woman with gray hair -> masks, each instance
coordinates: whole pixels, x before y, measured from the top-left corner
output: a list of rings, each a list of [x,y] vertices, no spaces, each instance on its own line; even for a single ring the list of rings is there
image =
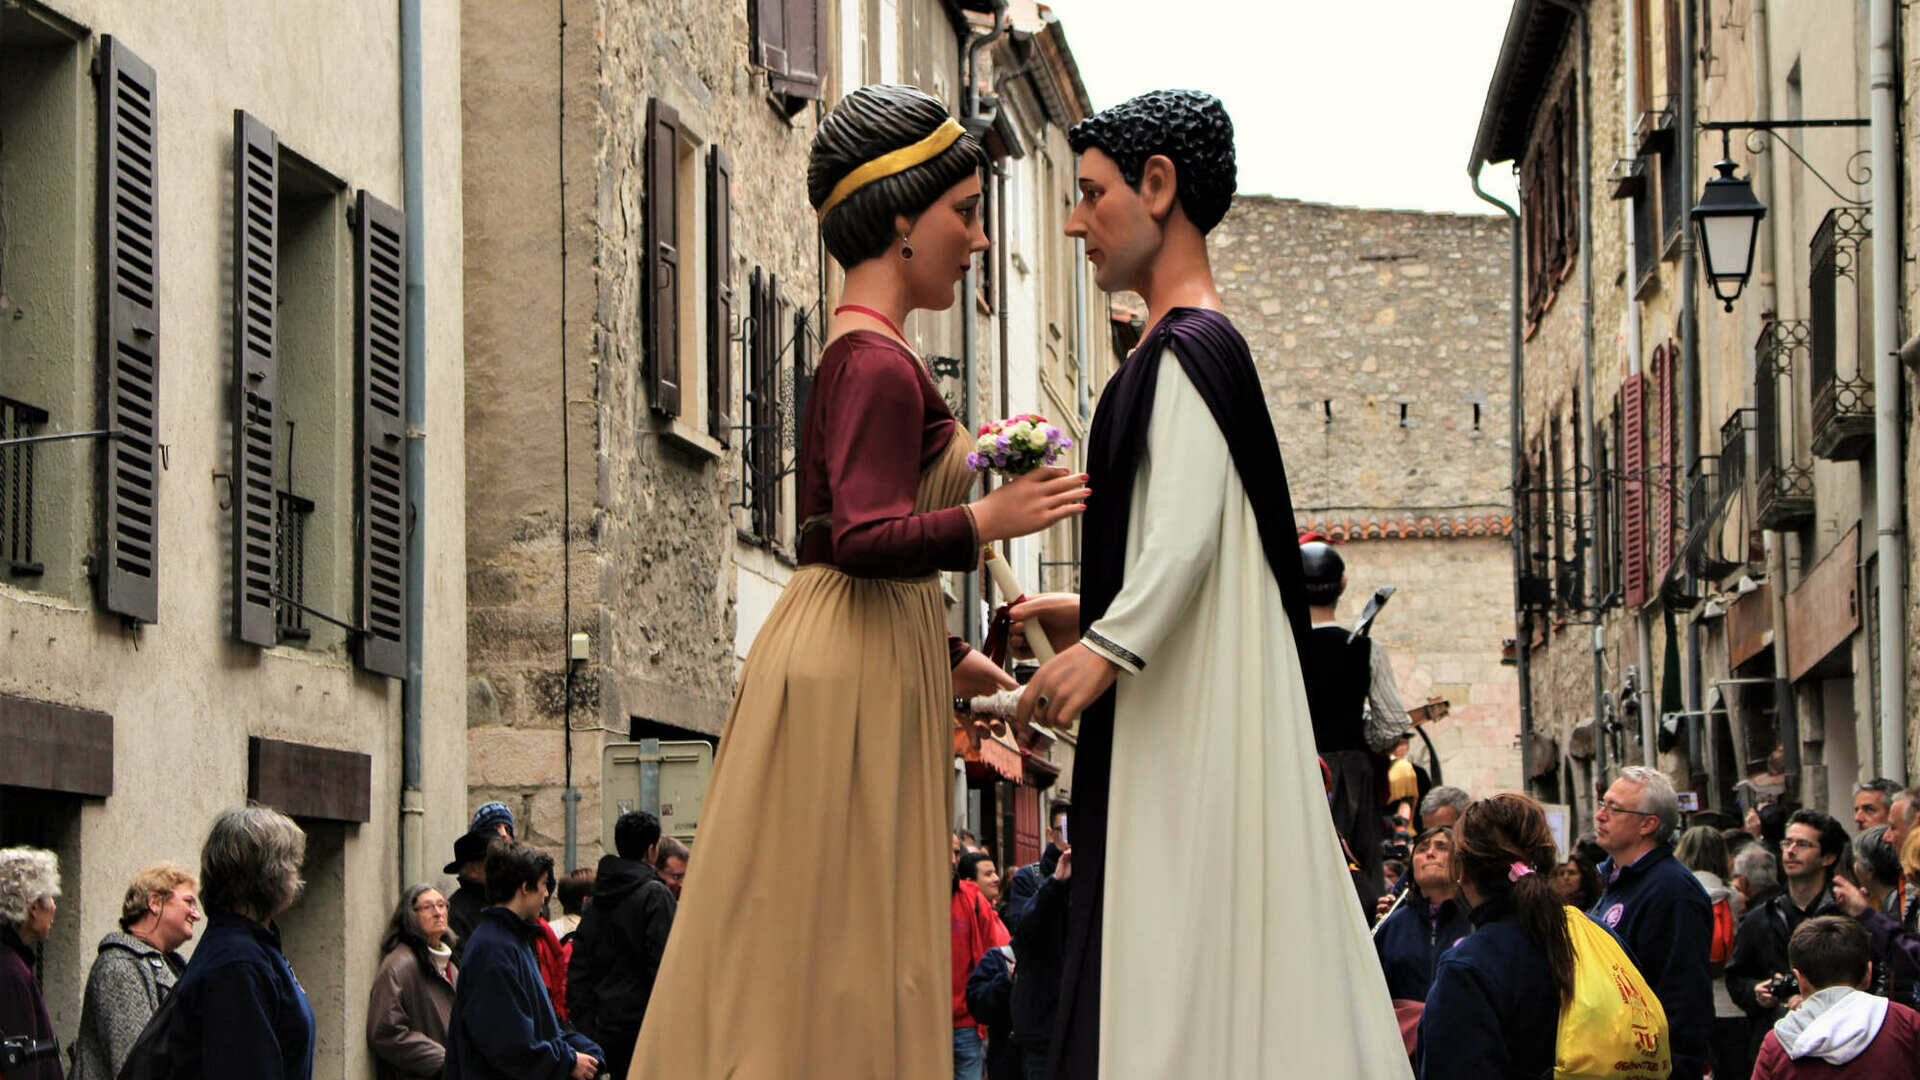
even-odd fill
[[[296,903],[304,884],[300,875],[306,836],[290,818],[265,806],[251,805],[228,809],[215,820],[202,851],[200,892],[210,923],[175,991],[172,1075],[247,1078],[251,1080],[310,1080],[316,1033],[313,1013],[302,988],[283,954],[275,918]]]
[[[0,1036],[26,1036],[38,1041],[52,1043],[54,1036],[40,986],[34,974],[35,950],[49,935],[56,911],[60,885],[57,858],[51,851],[26,847],[0,849]],[[63,1075],[56,1050],[47,1059],[8,1070],[8,1080],[61,1080]]]
[[[1850,857],[1854,880],[1867,895],[1872,907],[1887,913],[1897,922],[1901,917],[1898,888],[1901,873],[1899,856],[1885,838],[1889,826],[1875,825],[1866,829],[1852,840]]]
[[[448,901],[432,886],[417,884],[406,889],[392,915],[382,946],[383,959],[370,992],[367,1019],[367,1041],[378,1059],[378,1074],[381,1080],[440,1076],[443,1067],[457,971],[451,948],[455,935],[448,925]]]

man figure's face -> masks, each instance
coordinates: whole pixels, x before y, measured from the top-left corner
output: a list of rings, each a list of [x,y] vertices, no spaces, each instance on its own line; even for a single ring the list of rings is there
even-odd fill
[[[1451,875],[1451,859],[1452,837],[1450,832],[1443,831],[1432,834],[1422,841],[1412,854],[1414,881],[1423,896],[1430,902],[1437,902],[1452,896],[1454,888]]]
[[[1460,811],[1452,805],[1443,805],[1426,814],[1420,823],[1422,828],[1437,828],[1452,829],[1458,822]]]
[[[1046,833],[1046,841],[1057,849],[1063,850],[1067,847],[1066,834],[1066,816],[1063,812],[1053,816],[1050,820]]]
[[[509,901],[506,906],[522,919],[529,922],[537,917],[546,904],[552,889],[552,878],[548,876],[540,879],[536,884],[521,884],[514,898]]]
[[[1621,777],[1608,788],[1595,812],[1595,829],[1597,843],[1612,856],[1631,852],[1658,829],[1658,817],[1640,812],[1645,785]]]
[[[1128,185],[1117,164],[1104,151],[1090,147],[1080,155],[1078,180],[1080,195],[1063,230],[1070,237],[1084,239],[1088,259],[1096,267],[1096,281],[1104,291],[1136,290],[1158,250],[1161,230],[1141,193]]]
[[[1812,878],[1823,875],[1835,860],[1836,856],[1821,854],[1821,830],[1809,824],[1790,824],[1781,843],[1781,870],[1789,880],[1804,882]]]
[[[1862,831],[1873,826],[1888,823],[1889,807],[1887,797],[1884,793],[1873,789],[1856,792],[1853,803],[1853,819],[1856,825],[1856,832]]]
[[[668,855],[658,873],[676,899],[680,897],[687,866],[687,859],[677,855]]]
[[[998,901],[1000,893],[1000,876],[993,862],[989,860],[981,860],[976,867],[974,881],[984,898],[991,904]]]
[[[484,885],[486,881],[485,859],[483,858],[463,864],[460,876],[462,880],[479,885]]]

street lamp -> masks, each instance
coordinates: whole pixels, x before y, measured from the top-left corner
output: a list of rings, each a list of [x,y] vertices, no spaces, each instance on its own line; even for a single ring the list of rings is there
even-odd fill
[[[1748,180],[1734,176],[1736,165],[1732,160],[1724,159],[1715,165],[1720,175],[1707,181],[1704,193],[1690,215],[1697,228],[1704,268],[1715,295],[1722,300],[1729,313],[1751,274],[1758,225],[1766,212],[1766,206],[1757,199]]]

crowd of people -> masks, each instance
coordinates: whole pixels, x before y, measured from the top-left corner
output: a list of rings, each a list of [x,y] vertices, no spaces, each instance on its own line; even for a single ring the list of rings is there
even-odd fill
[[[381,1080],[410,1078],[576,1080],[626,1076],[691,855],[650,813],[630,810],[617,820],[612,854],[557,881],[552,856],[516,840],[510,808],[492,801],[479,808],[444,871],[460,881],[451,897],[424,882],[403,889],[378,945],[381,959],[368,994],[365,1036]],[[112,1080],[120,1076],[306,1080],[313,1074],[317,1026],[307,993],[286,957],[276,919],[301,900],[306,836],[296,823],[273,809],[250,804],[221,813],[207,832],[198,873],[167,861],[140,867],[126,887],[118,929],[102,937],[86,981],[79,1029],[63,1042],[49,1019],[39,980],[37,948],[52,930],[62,889],[55,853],[28,847],[0,849],[0,1033],[24,1036],[42,1049],[33,1061],[5,1070],[5,1080]],[[557,886],[562,913],[549,920]]]
[[[1555,1066],[1563,1011],[1574,1007],[1575,945],[1585,927],[1605,928],[1663,1011],[1673,1078],[1920,1077],[1920,833],[1913,826],[1920,793],[1875,780],[1857,789],[1850,832],[1828,813],[1778,802],[1754,809],[1739,829],[1683,823],[1678,796],[1664,772],[1629,766],[1597,801],[1592,832],[1561,853],[1538,803],[1512,793],[1475,800],[1457,787],[1431,787],[1413,808],[1411,843],[1387,845],[1387,886],[1365,912],[1414,1071],[1422,1078],[1536,1077]],[[404,889],[388,921],[367,1008],[366,1037],[381,1078],[624,1077],[647,1011],[691,853],[646,812],[625,813],[599,866],[556,878],[552,857],[515,840],[512,813],[495,802],[481,806],[445,870],[460,882],[451,897],[424,883]],[[269,808],[247,805],[223,812],[208,831],[198,872],[164,861],[138,868],[124,892],[118,929],[102,937],[87,981],[78,1031],[60,1043],[40,995],[34,956],[57,916],[61,873],[54,853],[25,847],[0,851],[0,1030],[62,1045],[64,1056],[10,1069],[7,1080],[138,1076],[310,1077],[317,1029],[306,993],[285,956],[275,918],[300,901],[305,837],[296,823]],[[1004,872],[971,832],[953,833],[951,902],[954,1080],[1034,1080],[1045,1075],[1058,1000],[1072,872],[1069,805],[1050,807],[1040,859]]]

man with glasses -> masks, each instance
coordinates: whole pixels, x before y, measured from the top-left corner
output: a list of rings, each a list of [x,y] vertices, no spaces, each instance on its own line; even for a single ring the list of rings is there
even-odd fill
[[[1843,914],[1832,888],[1833,873],[1848,843],[1844,829],[1830,816],[1814,809],[1799,809],[1790,815],[1780,847],[1780,865],[1785,888],[1772,898],[1750,909],[1740,924],[1726,971],[1728,994],[1750,1016],[1750,1048],[1754,1053],[1774,1021],[1785,1015],[1796,991],[1787,948],[1794,930],[1809,917]]]
[[[1673,785],[1665,773],[1646,767],[1626,767],[1605,793],[1595,813],[1596,840],[1609,856],[1599,867],[1604,889],[1589,915],[1614,932],[1633,957],[1660,1000],[1668,1020],[1673,1056],[1672,1080],[1700,1080],[1710,1064],[1709,1037],[1713,1014],[1711,979],[1708,968],[1713,923],[1709,898],[1693,874],[1672,855],[1671,840],[1679,825],[1679,804]]]

